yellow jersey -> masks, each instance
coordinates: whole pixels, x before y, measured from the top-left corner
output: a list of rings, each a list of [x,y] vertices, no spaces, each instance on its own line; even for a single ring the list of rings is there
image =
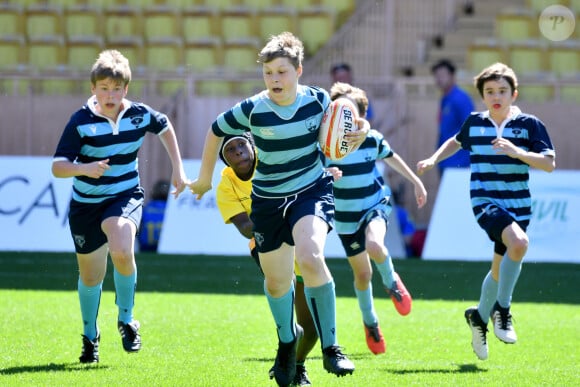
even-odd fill
[[[244,212],[250,215],[251,211],[251,198],[252,184],[251,179],[246,181],[240,179],[235,173],[231,167],[227,166],[221,171],[221,178],[216,189],[216,198],[218,208],[223,219],[226,224],[230,224],[232,217]],[[294,259],[294,270],[297,277],[301,277],[299,267]],[[253,241],[249,241],[251,246]]]

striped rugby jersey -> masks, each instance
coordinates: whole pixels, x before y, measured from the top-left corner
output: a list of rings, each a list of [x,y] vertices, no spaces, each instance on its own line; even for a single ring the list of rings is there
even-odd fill
[[[290,106],[279,106],[269,99],[267,90],[246,99],[219,115],[212,125],[213,133],[220,137],[230,134],[234,135],[246,131],[251,131],[255,142],[258,160],[253,180],[253,193],[260,197],[275,198],[285,197],[298,193],[312,185],[322,175],[323,170],[318,143],[319,128],[323,114],[330,102],[329,94],[321,88],[298,85],[296,101]]]
[[[376,165],[376,160],[392,157],[393,151],[388,143],[381,133],[372,129],[358,149],[342,159],[334,161],[326,159],[325,163],[327,167],[335,166],[342,170],[343,174],[341,178],[334,182],[335,210],[335,229],[338,234],[352,234],[356,232],[366,213],[382,202],[386,205],[391,195],[391,190],[384,180]]]
[[[137,103],[124,99],[123,104],[124,108],[116,122],[99,114],[95,109],[96,99],[93,95],[82,108],[72,115],[63,132],[54,155],[54,161],[65,159],[77,163],[88,163],[109,158],[110,167],[101,178],[96,179],[85,176],[77,176],[73,178],[73,199],[78,202],[89,203],[99,203],[122,192],[132,190],[140,185],[137,154],[143,142],[144,136],[148,131],[159,135],[168,129],[168,123],[167,116],[142,103]]]
[[[529,165],[518,159],[496,153],[490,141],[499,136],[507,139],[520,148],[526,151],[555,156],[555,152],[553,146],[543,123],[535,116],[523,113],[519,108],[513,106],[511,115],[498,127],[489,115],[489,111],[472,113],[463,124],[461,130],[455,137],[462,147],[470,152],[471,173],[470,186],[471,205],[477,220],[489,205],[493,204],[509,212],[516,221],[529,221],[531,217],[531,196],[528,185],[529,177]]]

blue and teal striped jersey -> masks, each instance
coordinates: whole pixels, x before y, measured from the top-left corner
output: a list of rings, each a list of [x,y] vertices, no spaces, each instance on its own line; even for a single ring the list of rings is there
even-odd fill
[[[342,170],[343,176],[334,183],[335,209],[335,229],[338,234],[351,234],[355,233],[368,211],[379,205],[386,205],[391,195],[391,190],[385,182],[376,165],[376,160],[380,160],[393,156],[393,151],[388,143],[381,133],[372,129],[365,140],[358,149],[340,160],[333,161],[327,158],[325,162],[327,167],[335,166]]]
[[[531,214],[531,196],[528,185],[529,179],[529,165],[518,159],[496,153],[491,142],[500,135],[510,141],[518,147],[527,151],[556,157],[553,146],[543,123],[535,116],[523,113],[516,107],[512,107],[512,115],[499,127],[489,118],[489,111],[473,113],[467,118],[460,131],[455,137],[462,147],[470,152],[471,175],[470,182],[470,192],[472,208],[477,220],[489,205],[493,204],[509,212],[516,221],[529,221]]]
[[[98,203],[122,192],[134,189],[140,185],[137,154],[143,142],[144,137],[147,132],[159,134],[168,129],[168,121],[166,115],[156,111],[144,104],[123,100],[124,109],[119,115],[116,123],[96,112],[95,107],[96,100],[93,95],[83,107],[72,115],[63,132],[54,155],[54,161],[63,160],[79,163],[88,163],[109,158],[110,167],[101,178],[96,179],[85,176],[77,176],[73,178],[73,200],[85,203]]]
[[[296,101],[290,106],[279,106],[269,99],[266,90],[240,102],[230,109],[219,115],[212,125],[213,133],[220,137],[230,134],[238,134],[245,131],[251,131],[256,145],[258,161],[252,183],[254,194],[261,197],[274,198],[285,197],[298,193],[313,184],[324,173],[318,143],[319,128],[323,114],[330,102],[329,94],[324,90],[316,87],[298,85]]]

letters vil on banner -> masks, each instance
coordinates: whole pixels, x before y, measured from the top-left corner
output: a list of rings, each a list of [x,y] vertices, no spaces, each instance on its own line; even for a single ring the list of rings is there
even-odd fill
[[[529,185],[532,197],[532,217],[527,231],[530,241],[527,253],[524,258],[525,262],[559,262],[580,263],[580,186],[580,171],[568,170],[557,170],[551,173],[537,170],[530,170],[530,180]],[[443,177],[431,218],[423,255],[424,259],[447,260],[474,260],[491,261],[493,250],[492,243],[475,221],[471,208],[469,194],[469,183],[470,175],[468,169],[448,169]]]

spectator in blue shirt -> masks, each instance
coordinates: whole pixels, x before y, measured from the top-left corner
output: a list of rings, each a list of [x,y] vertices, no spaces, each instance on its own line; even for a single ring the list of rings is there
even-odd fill
[[[332,64],[330,72],[332,83],[340,82],[348,84],[353,85],[353,71],[351,65],[344,62]],[[375,128],[378,123],[374,122],[375,117],[373,108],[369,100],[367,111],[366,118],[369,123],[370,123],[372,128]]]
[[[474,104],[470,96],[456,84],[456,80],[455,76],[456,68],[451,60],[443,59],[431,66],[431,72],[435,80],[436,85],[442,91],[442,96],[440,101],[439,120],[439,135],[437,144],[437,148],[441,146],[447,139],[454,136],[459,130],[465,120],[474,109]],[[466,150],[461,150],[445,160],[441,161],[438,166],[441,178],[446,168],[465,168],[469,167],[469,154]]]
[[[152,193],[152,199],[143,207],[142,222],[139,231],[138,239],[139,243],[140,251],[147,251],[156,252],[157,250],[164,218],[165,211],[170,185],[168,181],[163,180],[159,180],[154,185]]]

